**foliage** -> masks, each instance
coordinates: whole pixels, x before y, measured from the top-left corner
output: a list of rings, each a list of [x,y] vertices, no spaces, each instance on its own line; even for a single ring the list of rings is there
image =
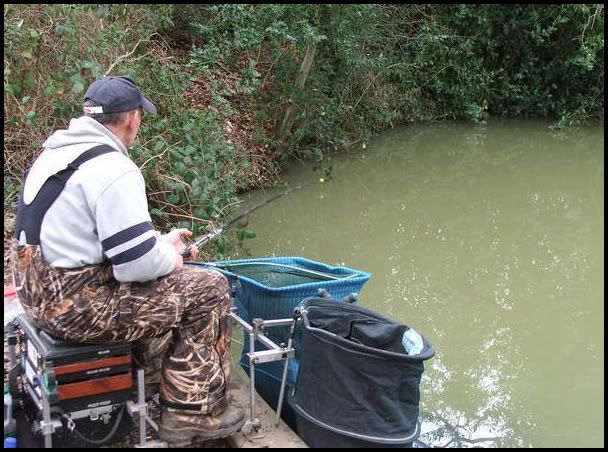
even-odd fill
[[[557,126],[581,124],[586,118],[603,116],[603,5],[512,5],[501,7],[494,5],[452,5],[442,17],[443,23],[457,34],[466,35],[472,53],[480,58],[477,72],[485,75],[484,85],[488,110],[493,114],[520,117],[551,117],[557,119]]]
[[[173,225],[178,221],[178,226],[190,228],[195,235],[205,232],[205,227],[220,220],[226,212],[226,207],[234,203],[236,191],[240,184],[246,186],[248,182],[238,175],[239,166],[235,164],[235,148],[225,140],[221,126],[217,121],[216,113],[184,110],[165,119],[152,119],[142,126],[144,135],[155,137],[152,141],[153,145],[148,147],[141,142],[133,148],[132,153],[135,159],[142,162],[141,168],[148,183],[148,196],[154,207],[151,212],[160,224]]]
[[[274,179],[274,164],[295,157],[315,157],[321,169],[327,153],[369,138],[373,134],[403,122],[449,119],[465,119],[484,122],[495,116],[553,118],[556,127],[575,126],[595,117],[603,121],[603,79],[604,75],[603,4],[537,4],[533,5],[435,4],[381,5],[377,4],[55,5],[4,5],[5,207],[14,199],[21,174],[48,134],[79,114],[82,94],[87,84],[107,73],[133,75],[160,108],[161,116],[146,119],[133,154],[146,176],[154,221],[165,227],[180,224],[199,230],[231,212],[238,192]],[[315,48],[314,61],[303,88],[295,83],[306,51]],[[275,132],[288,108],[295,111],[291,133],[278,139]],[[230,245],[219,241],[217,252],[228,252]]]
[[[191,82],[191,76],[182,64],[176,63],[167,43],[158,32],[170,29],[172,9],[167,5],[135,6],[131,5],[5,5],[5,69],[4,73],[5,139],[4,155],[5,159],[4,189],[5,208],[14,206],[22,175],[26,167],[39,152],[42,143],[55,128],[66,128],[69,119],[80,115],[83,91],[90,83],[106,74],[126,74],[134,76],[148,97],[154,100],[161,114],[157,117],[147,114],[142,124],[139,141],[130,153],[141,167],[146,179],[152,218],[159,227],[166,229],[179,225],[190,228],[195,235],[205,232],[207,226],[229,213],[237,189],[244,189],[248,184],[248,176],[241,169],[244,165],[223,135],[221,125],[214,113],[190,110],[183,96]]]
[[[243,86],[257,98],[262,116],[272,119],[275,128],[287,100],[294,99],[298,109],[293,133],[281,148],[284,158],[295,154],[322,159],[325,152],[368,138],[372,134],[401,122],[444,119],[466,119],[485,122],[492,116],[553,118],[559,127],[580,124],[590,118],[603,118],[603,5],[278,5],[219,5],[199,7],[199,15],[191,23],[191,39],[200,51],[193,56],[199,66],[209,68],[220,62],[235,70],[244,59]],[[310,76],[303,91],[294,88],[294,81],[305,51],[312,42],[318,48]]]
[[[162,14],[143,13],[139,9],[126,5],[58,5],[4,5],[4,100],[5,176],[19,180],[27,164],[39,153],[42,143],[52,130],[66,126],[69,119],[80,114],[84,90],[93,80],[103,77],[107,69],[111,69],[114,75],[129,66],[129,59],[123,55],[134,49],[133,60],[140,59],[142,69],[152,53],[162,52],[161,45],[150,41],[156,22],[162,22]],[[130,75],[138,76],[143,85],[147,87],[147,79],[137,70]],[[144,47],[148,47],[147,56]]]

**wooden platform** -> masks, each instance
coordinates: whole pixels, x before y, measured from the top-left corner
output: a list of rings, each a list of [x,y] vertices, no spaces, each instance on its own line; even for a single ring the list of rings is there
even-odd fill
[[[275,427],[276,413],[256,392],[255,408],[256,414],[261,423],[261,429],[257,432],[253,432],[247,435],[240,432],[230,437],[228,440],[232,448],[306,448],[308,447],[286,423],[281,419]],[[248,414],[249,404],[249,380],[247,374],[237,366],[233,366],[233,371],[231,377],[231,391],[234,402],[242,407]]]

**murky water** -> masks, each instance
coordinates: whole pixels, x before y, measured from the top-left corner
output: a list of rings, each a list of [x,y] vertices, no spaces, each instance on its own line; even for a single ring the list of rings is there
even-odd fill
[[[313,164],[298,165],[285,175],[291,186],[314,182],[251,214],[249,227],[255,230],[258,237],[247,242],[252,256],[300,256],[333,264],[341,263],[373,273],[361,294],[361,304],[415,328],[433,343],[437,355],[427,363],[421,390],[422,439],[435,446],[602,447],[604,442],[604,308],[603,304],[604,236],[604,135],[602,126],[564,132],[551,131],[545,122],[493,121],[486,127],[467,124],[431,124],[399,128],[332,160],[333,178],[320,183],[321,174],[312,171]]]

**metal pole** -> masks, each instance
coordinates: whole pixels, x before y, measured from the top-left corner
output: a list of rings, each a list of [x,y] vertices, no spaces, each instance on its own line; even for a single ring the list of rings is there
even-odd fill
[[[145,393],[144,370],[142,369],[137,369],[138,391],[138,400],[139,408],[138,412],[139,416],[140,444],[141,447],[145,447],[146,443],[146,427],[147,405],[145,401]]]
[[[250,367],[249,371],[250,375],[250,421],[253,423],[255,419],[255,410],[254,406],[255,400],[255,358],[250,358]],[[250,354],[253,354],[255,349],[255,327],[249,334],[249,344]]]
[[[282,378],[278,403],[277,409],[275,426],[278,426],[281,414],[286,385],[288,368],[289,360],[289,354],[287,353],[286,355]],[[294,338],[295,328],[297,321],[297,315],[294,314],[290,328],[289,338],[288,339],[287,350],[291,350],[293,338]]]
[[[283,372],[278,403],[277,409],[275,426],[278,426],[281,414],[282,407],[286,384],[287,375],[289,359],[289,355],[288,354],[285,360]],[[287,350],[291,349],[292,338],[290,337],[288,341]],[[293,325],[292,328],[293,330]]]
[[[52,448],[52,433],[51,422],[50,403],[48,398],[47,389],[44,385],[41,375],[39,381],[41,392],[42,397],[43,413],[43,428],[44,442],[45,448]]]

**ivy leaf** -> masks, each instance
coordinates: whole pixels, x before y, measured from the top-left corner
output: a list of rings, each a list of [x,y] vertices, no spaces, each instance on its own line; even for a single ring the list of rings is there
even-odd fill
[[[50,97],[54,95],[56,91],[55,87],[53,85],[49,85],[45,87],[43,92],[45,97]]]
[[[85,88],[84,83],[80,80],[76,82],[75,82],[72,87],[72,91],[76,94],[79,94],[83,92]]]
[[[35,111],[28,111],[26,115],[26,123],[31,126],[36,124],[38,119],[37,115]]]
[[[166,147],[166,142],[162,139],[161,139],[157,141],[154,146],[153,149],[155,152],[159,152],[160,151]]]

